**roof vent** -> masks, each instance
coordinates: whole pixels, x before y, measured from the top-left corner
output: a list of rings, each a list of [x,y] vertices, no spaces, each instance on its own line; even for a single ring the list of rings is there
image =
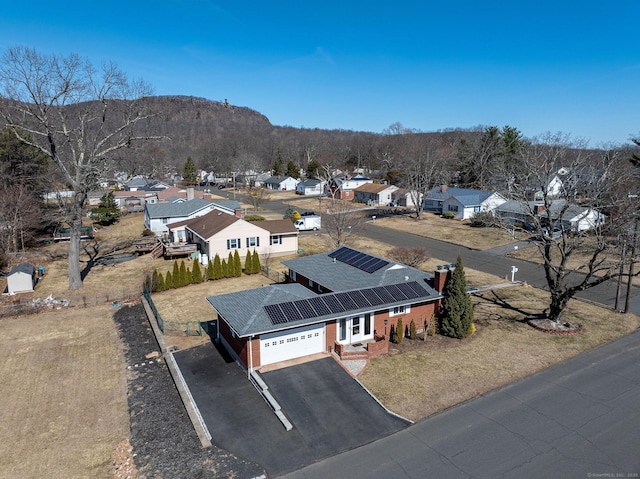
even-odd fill
[[[336,259],[334,256],[333,261],[333,263],[336,263]]]
[[[404,279],[405,282],[408,282],[409,280],[409,276],[405,276]]]

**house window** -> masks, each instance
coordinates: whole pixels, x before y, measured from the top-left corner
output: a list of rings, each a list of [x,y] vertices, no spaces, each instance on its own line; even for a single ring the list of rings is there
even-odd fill
[[[389,316],[396,316],[402,314],[409,313],[410,309],[410,307],[405,305],[401,305],[389,309]]]
[[[296,281],[296,272],[290,270],[290,276],[293,281]]]
[[[240,245],[241,243],[239,238],[234,238],[230,239],[227,239],[227,248],[228,250],[232,249],[236,249],[240,248]]]
[[[169,219],[167,218],[163,218],[161,219],[162,223],[163,224],[167,224]]]
[[[282,244],[282,237],[279,235],[273,235],[275,236],[270,236],[270,245],[275,245]]]
[[[259,237],[248,237],[247,239],[246,237],[246,242],[247,248],[252,247],[259,247]]]
[[[448,205],[448,211],[458,212],[458,205]]]
[[[339,324],[339,340],[341,341],[345,341],[346,339],[346,318],[341,318]]]
[[[366,313],[364,317],[364,334],[366,335],[370,335],[371,333],[371,315],[370,313]]]

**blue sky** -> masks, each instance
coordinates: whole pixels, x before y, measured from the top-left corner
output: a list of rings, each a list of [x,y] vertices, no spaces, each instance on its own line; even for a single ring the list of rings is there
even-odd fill
[[[616,0],[608,2],[585,0],[491,1],[335,1],[309,2],[297,1],[115,0],[108,2],[80,1],[0,0],[0,48],[23,44],[44,53],[77,53],[95,62],[114,61],[132,78],[143,78],[151,84],[158,95],[191,95],[251,108],[267,116],[274,125],[380,132],[395,122],[423,131],[491,125],[516,127],[527,137],[558,131],[588,140],[590,146],[627,143],[631,136],[640,135],[640,0]]]

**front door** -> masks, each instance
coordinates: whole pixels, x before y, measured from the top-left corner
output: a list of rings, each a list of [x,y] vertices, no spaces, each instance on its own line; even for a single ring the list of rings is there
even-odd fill
[[[364,335],[364,327],[363,320],[360,316],[352,317],[351,324],[351,342],[357,342],[363,339]]]

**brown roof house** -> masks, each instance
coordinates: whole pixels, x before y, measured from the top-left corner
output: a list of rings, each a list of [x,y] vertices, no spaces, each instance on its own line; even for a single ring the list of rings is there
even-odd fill
[[[210,212],[199,217],[169,224],[169,236],[175,240],[198,245],[198,251],[209,258],[213,258],[217,254],[223,259],[237,250],[240,256],[244,258],[248,252],[252,254],[254,250],[262,257],[268,256],[272,257],[295,253],[298,249],[298,232],[291,220],[269,220],[253,222],[248,222],[236,216],[215,209]]]
[[[393,193],[399,189],[397,186],[378,183],[367,183],[358,187],[353,191],[354,195],[354,201],[368,204],[370,206],[375,206],[390,205],[393,201]]]

